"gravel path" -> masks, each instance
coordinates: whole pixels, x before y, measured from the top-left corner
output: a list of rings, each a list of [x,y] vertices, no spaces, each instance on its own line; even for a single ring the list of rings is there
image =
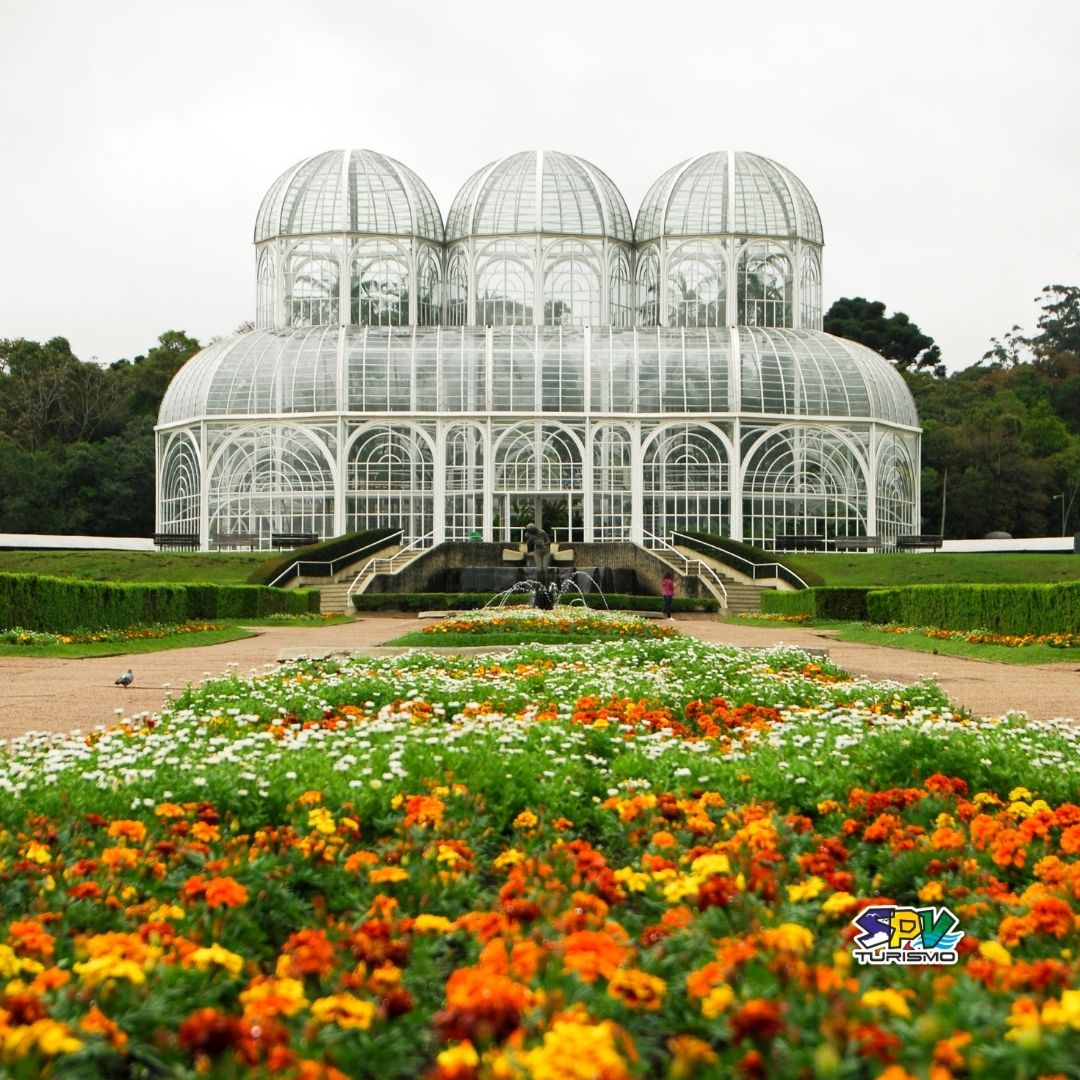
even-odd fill
[[[256,637],[217,645],[141,654],[74,660],[0,657],[0,738],[8,738],[29,730],[85,730],[114,721],[118,715],[158,711],[168,694],[233,668],[243,674],[276,666],[280,655],[311,650],[378,646],[418,625],[415,616],[364,616],[347,625],[260,628]],[[676,630],[709,641],[756,647],[783,642],[819,649],[827,647],[830,659],[851,673],[908,683],[932,676],[956,703],[980,715],[999,715],[1010,709],[1023,711],[1036,720],[1057,717],[1080,718],[1080,669],[1073,662],[1023,667],[907,651],[902,649],[839,642],[818,631],[788,626],[762,628],[722,622],[711,616],[683,616],[676,621]],[[113,681],[130,666],[136,679],[128,690],[114,685]]]

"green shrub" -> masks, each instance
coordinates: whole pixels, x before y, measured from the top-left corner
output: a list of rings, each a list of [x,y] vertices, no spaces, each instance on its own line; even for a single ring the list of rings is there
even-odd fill
[[[983,629],[1008,634],[1080,633],[1080,582],[1061,584],[1009,585],[975,584],[920,585],[871,590],[868,599],[868,619],[874,623],[937,627],[949,629]]]
[[[208,583],[170,584],[97,582],[35,575],[0,575],[0,627],[19,626],[38,631],[65,632],[78,629],[115,628],[158,623],[177,624],[195,620],[262,617],[277,613],[299,614],[320,609],[319,590],[289,590],[252,586],[220,586]]]
[[[766,591],[762,593],[762,611],[777,614],[807,614],[816,619],[866,621],[868,617],[867,595],[871,592],[871,587],[816,587],[793,592],[783,591]]]
[[[680,532],[680,544],[708,555],[716,555],[710,548],[717,548],[738,556],[755,565],[773,564],[777,563],[788,568],[809,586],[824,586],[824,578],[815,571],[804,568],[796,570],[790,565],[787,559],[779,555],[727,537],[695,532]],[[738,563],[733,562],[733,568],[739,569]]]
[[[275,580],[299,560],[310,561],[317,563],[328,562],[393,536],[398,530],[391,527],[352,533],[328,539],[316,544],[273,555],[257,567],[248,577],[249,584],[266,585]],[[313,566],[304,569],[304,576],[329,576],[329,568]]]
[[[467,610],[481,608],[499,594],[483,593],[391,593],[379,594],[357,593],[352,598],[356,610],[365,612],[382,611]],[[605,602],[611,610],[631,610],[658,611],[662,609],[661,597],[606,593],[601,597],[597,594],[585,594],[584,598],[590,607],[604,608]],[[719,603],[712,598],[675,597],[673,605],[674,611],[718,611]],[[523,594],[508,603],[530,604],[530,600],[527,594]]]

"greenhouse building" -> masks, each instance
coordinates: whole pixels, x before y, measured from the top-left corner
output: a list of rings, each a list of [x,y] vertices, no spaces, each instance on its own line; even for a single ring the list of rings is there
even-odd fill
[[[465,181],[444,219],[427,185],[405,165],[372,151],[329,151],[296,164],[273,182],[255,222],[256,328],[210,345],[181,368],[164,397],[157,427],[158,531],[197,535],[204,549],[241,533],[266,548],[279,533],[331,536],[390,525],[421,547],[451,539],[517,540],[525,523],[537,522],[558,540],[647,542],[679,530],[724,535],[766,547],[790,535],[889,538],[918,531],[920,433],[912,397],[892,364],[864,346],[822,333],[822,225],[811,194],[789,169],[753,153],[714,151],[664,171],[648,191],[634,220],[613,180],[588,161],[567,153],[524,151],[486,165]]]

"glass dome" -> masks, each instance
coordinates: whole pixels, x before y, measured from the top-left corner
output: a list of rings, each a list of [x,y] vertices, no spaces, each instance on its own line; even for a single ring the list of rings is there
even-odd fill
[[[723,151],[704,154],[682,162],[666,171],[647,192],[637,215],[634,238],[638,244],[664,236],[673,237],[723,235],[758,236],[788,239],[802,239],[821,246],[824,236],[817,208],[806,187],[791,171],[767,158],[747,152]]]
[[[443,228],[439,207],[425,183],[411,170],[393,158],[368,150],[331,150],[303,160],[281,175],[265,195],[257,216],[254,238],[256,244],[273,238],[339,233],[354,233],[396,236],[416,236],[442,244]]]
[[[468,237],[544,233],[589,237],[605,236],[631,244],[633,237],[632,220],[623,196],[607,175],[581,157],[554,151],[523,151],[490,163],[475,173],[458,192],[448,213],[446,235],[448,243]]]

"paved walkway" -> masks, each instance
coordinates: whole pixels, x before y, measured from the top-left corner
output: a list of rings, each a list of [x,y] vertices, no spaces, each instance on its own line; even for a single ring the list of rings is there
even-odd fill
[[[362,616],[349,625],[260,628],[257,637],[216,645],[143,654],[73,660],[0,657],[0,738],[8,738],[28,730],[85,730],[114,721],[117,715],[159,710],[167,694],[224,672],[232,664],[242,675],[276,665],[279,654],[337,647],[376,647],[418,625],[415,616]],[[877,680],[889,679],[907,683],[934,676],[954,702],[982,715],[999,715],[1010,709],[1024,710],[1033,718],[1080,717],[1080,670],[1074,662],[1022,667],[836,641],[819,631],[782,625],[764,628],[723,622],[712,616],[681,616],[675,629],[707,641],[759,647],[781,642],[829,650],[829,658],[847,671]],[[126,691],[113,682],[128,666],[134,670],[135,682]]]

